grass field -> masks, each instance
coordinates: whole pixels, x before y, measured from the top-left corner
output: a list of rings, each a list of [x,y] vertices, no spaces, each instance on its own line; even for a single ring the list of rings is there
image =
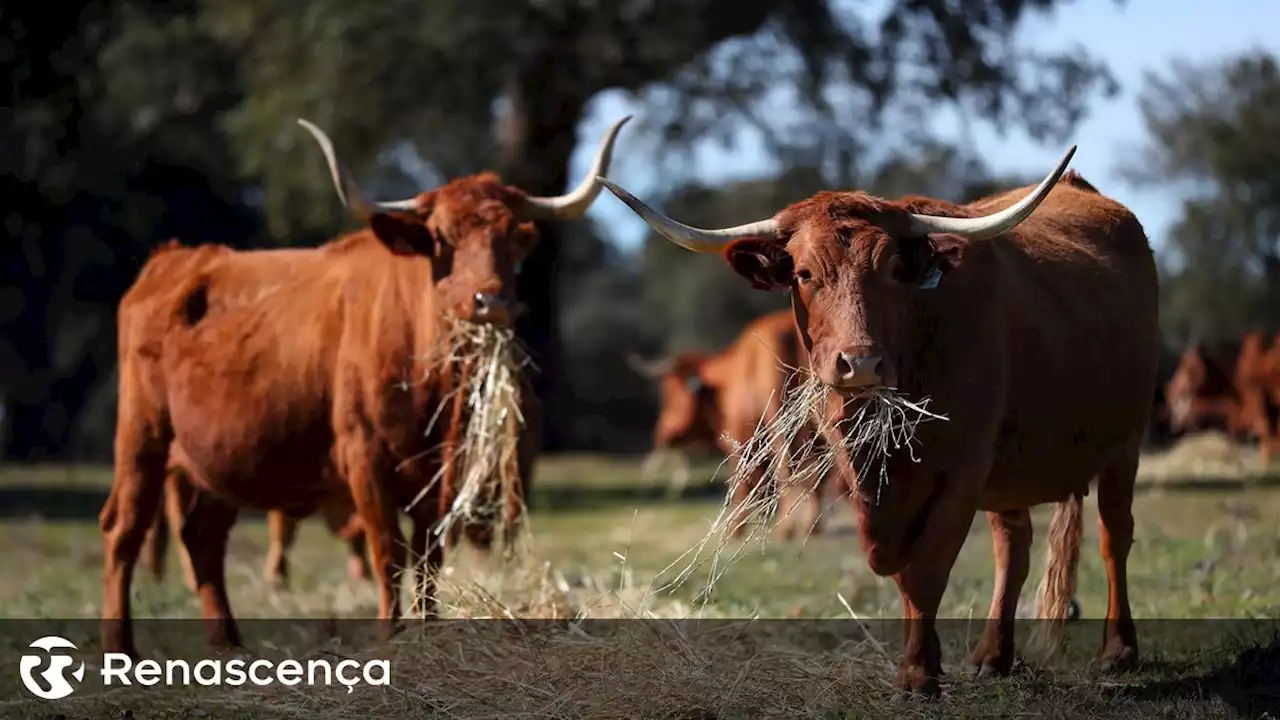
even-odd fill
[[[827,532],[801,541],[757,540],[725,550],[709,604],[694,606],[712,568],[705,562],[681,588],[652,591],[693,560],[679,558],[702,540],[722,501],[722,486],[709,479],[715,465],[694,466],[694,481],[681,498],[665,498],[662,488],[642,488],[636,461],[574,456],[544,460],[539,467],[533,501],[532,536],[520,567],[498,567],[465,550],[449,560],[441,593],[452,616],[587,617],[840,618],[893,618],[902,611],[894,582],[871,574],[857,545],[852,516],[842,503],[829,506]],[[1131,602],[1138,619],[1278,618],[1280,611],[1280,490],[1256,466],[1255,452],[1233,448],[1209,436],[1144,460],[1140,491],[1135,502],[1136,542],[1130,561]],[[108,468],[11,468],[0,473],[0,542],[8,569],[0,580],[0,615],[7,617],[95,617],[101,597],[101,542],[95,519],[111,480]],[[1097,705],[1085,679],[1046,685],[1020,677],[972,688],[957,670],[967,651],[959,646],[946,650],[948,704],[909,712],[1009,716],[1034,705],[1050,716],[1062,716],[1070,697],[1089,701],[1089,714],[1152,712],[1164,716],[1222,716],[1236,710],[1266,708],[1279,717],[1271,688],[1243,705],[1201,689],[1186,695],[1188,679],[1237,662],[1233,654],[1165,659],[1120,679],[1114,687],[1169,687],[1168,693],[1134,694]],[[268,587],[260,577],[268,537],[261,517],[244,518],[233,532],[228,571],[233,610],[239,618],[376,616],[376,597],[371,584],[346,579],[343,547],[317,519],[305,521],[291,557],[292,585],[287,591]],[[979,515],[950,580],[941,613],[947,618],[972,619],[976,637],[990,601],[993,562],[986,521]],[[176,557],[171,557],[169,576],[159,585],[141,568],[134,582],[135,612],[140,617],[199,617],[199,603],[183,585]],[[1086,543],[1082,553],[1078,598],[1085,619],[1105,615],[1106,581],[1097,548],[1096,512],[1092,497],[1086,501]],[[1034,511],[1037,533],[1031,577],[1023,591],[1023,617],[1034,612],[1035,591],[1042,567],[1043,539],[1051,507]],[[860,712],[880,716],[888,699],[886,661],[878,657]],[[1096,634],[1090,634],[1080,662],[1096,651]]]

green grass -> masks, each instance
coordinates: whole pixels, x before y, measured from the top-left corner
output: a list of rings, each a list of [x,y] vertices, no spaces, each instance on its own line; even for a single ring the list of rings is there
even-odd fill
[[[449,613],[463,618],[488,615],[634,617],[642,610],[663,617],[685,617],[697,611],[691,603],[706,586],[708,567],[701,567],[682,588],[652,593],[661,573],[701,540],[720,508],[722,487],[709,479],[715,464],[695,464],[684,498],[664,498],[663,488],[641,488],[635,459],[549,458],[539,464],[528,548],[534,561],[503,569],[466,549],[449,559],[442,596]],[[1280,618],[1280,492],[1259,479],[1201,465],[1177,476],[1170,456],[1150,459],[1134,509],[1137,537],[1129,568],[1131,604],[1137,618]],[[0,586],[0,617],[95,618],[101,598],[101,541],[95,518],[111,478],[107,468],[8,468],[0,473],[0,539],[6,571]],[[892,580],[872,575],[858,546],[852,515],[842,503],[829,507],[827,533],[800,541],[751,541],[719,579],[704,614],[711,617],[836,618],[891,618],[901,615],[900,597]],[[260,516],[243,518],[233,532],[228,569],[232,607],[238,618],[307,617],[373,617],[378,604],[371,584],[347,580],[343,547],[316,518],[304,522],[291,558],[292,588],[272,589],[260,577],[269,536]],[[1098,705],[1091,679],[1056,685],[1026,675],[992,684],[971,685],[952,677],[946,705],[907,712],[1001,715],[1036,707],[1053,717],[1068,707],[1087,707],[1090,713],[1149,711],[1166,716],[1222,715],[1233,704],[1210,696],[1189,699],[1174,691],[1147,697],[1134,694]],[[993,563],[986,520],[979,514],[951,577],[941,610],[944,617],[982,619],[990,603]],[[133,583],[137,617],[199,617],[199,601],[183,586],[178,561],[171,549],[168,577],[158,584],[141,567]],[[1115,687],[1181,687],[1235,661],[1234,655],[1199,655],[1144,668]],[[1086,502],[1086,541],[1082,553],[1078,598],[1086,619],[1105,615],[1107,586],[1097,544],[1096,511],[1092,495]],[[1022,594],[1024,617],[1033,612],[1050,506],[1033,511],[1037,534],[1031,574]],[[860,717],[902,713],[878,705],[887,698],[885,660],[878,659]],[[963,659],[965,647],[948,647],[944,661],[950,669]],[[1081,662],[1096,652],[1096,636],[1089,635]]]

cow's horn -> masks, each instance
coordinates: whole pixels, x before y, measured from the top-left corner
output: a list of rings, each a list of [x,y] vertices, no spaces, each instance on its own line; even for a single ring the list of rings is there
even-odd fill
[[[614,144],[619,130],[634,116],[628,115],[615,122],[605,134],[587,176],[577,188],[567,194],[554,197],[527,196],[525,200],[524,215],[527,220],[569,220],[582,217],[600,193],[602,186],[598,176],[607,175],[611,161]]]
[[[417,198],[385,202],[372,202],[367,199],[338,160],[332,144],[327,134],[306,119],[298,118],[297,123],[311,133],[320,146],[328,164],[332,181],[342,203],[359,219],[365,220],[380,210],[390,210],[411,211],[417,208]]]
[[[1064,155],[1056,167],[1035,189],[1016,204],[998,212],[978,218],[955,218],[916,214],[911,214],[913,234],[945,233],[955,234],[978,240],[993,237],[1011,229],[1031,215],[1037,207],[1047,196],[1066,169],[1076,150],[1074,144]]]
[[[627,205],[657,233],[675,244],[697,253],[718,253],[736,238],[755,236],[776,236],[776,222],[771,218],[734,227],[710,230],[698,228],[681,223],[653,209],[623,188],[602,177],[599,181],[619,199]]]
[[[674,364],[672,360],[668,358],[663,358],[651,361],[647,361],[633,353],[629,353],[626,359],[628,365],[636,372],[641,375],[651,378],[655,378],[660,377],[668,372],[673,368]]]

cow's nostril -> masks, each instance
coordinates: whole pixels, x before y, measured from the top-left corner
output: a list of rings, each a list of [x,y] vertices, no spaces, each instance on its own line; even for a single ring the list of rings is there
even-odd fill
[[[849,377],[853,372],[853,362],[847,354],[842,352],[837,354],[836,363],[836,373],[837,377]]]

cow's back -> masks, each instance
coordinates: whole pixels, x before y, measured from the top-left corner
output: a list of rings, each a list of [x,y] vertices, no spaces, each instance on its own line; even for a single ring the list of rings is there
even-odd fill
[[[1012,232],[991,243],[989,260],[997,282],[985,291],[993,296],[1000,326],[998,355],[1004,365],[991,492],[1048,492],[1055,497],[1019,498],[1043,502],[1061,499],[1062,488],[1093,476],[1128,445],[1141,441],[1151,409],[1158,364],[1158,289],[1154,256],[1140,223],[1125,207],[1101,195],[1073,174],[1067,175],[1033,215]],[[1029,474],[1038,476],[1038,483],[1018,483]]]

